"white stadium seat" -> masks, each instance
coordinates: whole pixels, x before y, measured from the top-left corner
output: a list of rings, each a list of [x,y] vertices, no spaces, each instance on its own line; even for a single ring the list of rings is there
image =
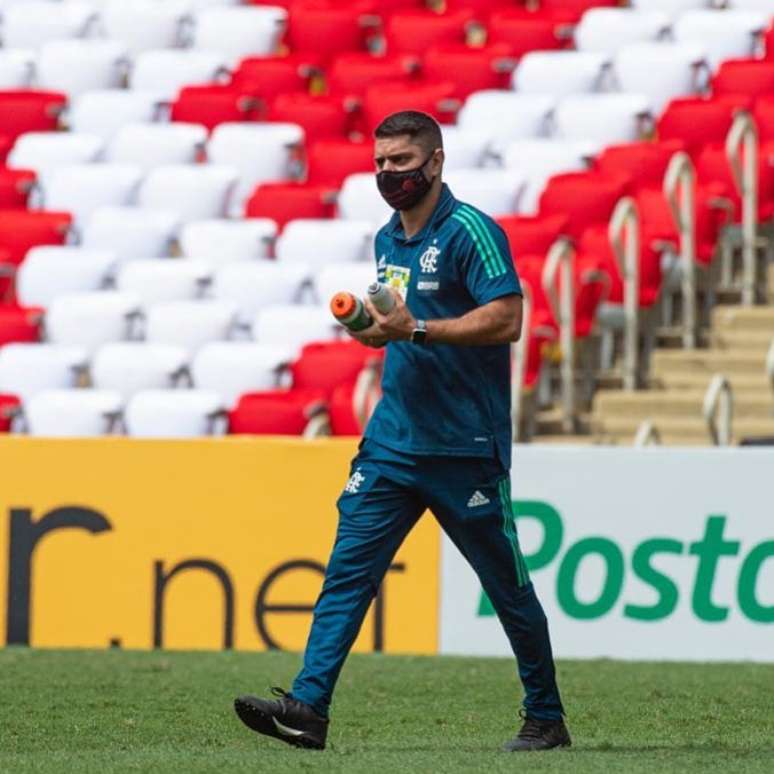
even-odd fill
[[[467,132],[475,132],[485,138],[491,150],[498,152],[511,140],[544,136],[548,134],[550,116],[555,106],[555,98],[540,94],[524,94],[517,92],[501,90],[484,90],[472,93],[458,114],[457,126]],[[495,115],[498,120],[492,120]]]
[[[591,146],[587,143],[569,142],[561,140],[520,140],[510,144],[506,149],[503,158],[506,168],[513,168],[526,177],[528,181],[520,203],[520,211],[524,214],[532,214],[536,212],[539,196],[548,178],[555,174],[580,170],[587,168],[586,160],[591,152]]]
[[[176,438],[187,438],[211,435],[216,431],[218,420],[224,408],[223,403],[217,392],[206,390],[192,390],[172,389],[141,391],[134,395],[125,408],[124,419],[127,432],[130,436],[143,437]]]
[[[139,299],[132,294],[110,291],[78,293],[57,296],[51,303],[46,313],[45,324],[48,338],[54,343],[81,347],[91,355],[101,346],[112,341],[124,341],[132,337],[133,321],[139,310]]]
[[[682,45],[662,43],[641,43],[624,47],[616,55],[614,61],[614,76],[618,86],[625,92],[636,92],[646,95],[650,100],[654,111],[659,114],[670,100],[679,96],[686,96],[698,92],[702,84],[700,80],[704,58],[703,48],[693,45]]]
[[[55,169],[43,184],[43,205],[48,210],[70,212],[79,224],[87,219],[99,207],[114,205],[128,205],[134,202],[142,176],[141,169],[133,165],[105,164],[63,165]]]
[[[148,174],[139,191],[138,202],[140,206],[155,209],[161,209],[177,213],[182,222],[212,218],[224,217],[227,213],[238,179],[238,171],[232,167],[212,164],[206,165],[168,165],[157,167]]]
[[[238,308],[234,303],[218,300],[198,300],[194,301],[179,301],[155,305],[147,311],[145,323],[145,339],[150,342],[175,345],[185,348],[189,353],[193,353],[203,345],[212,341],[229,339],[237,320]]]
[[[35,70],[35,52],[29,49],[0,49],[0,89],[17,89],[28,88],[32,81]]]
[[[146,171],[159,166],[171,164],[189,164],[195,162],[207,139],[208,133],[206,127],[196,124],[177,122],[173,123],[137,123],[127,124],[117,131],[106,148],[106,160],[111,162],[135,164]]]
[[[68,122],[72,131],[96,134],[108,140],[124,125],[134,122],[151,122],[157,117],[164,96],[154,91],[135,91],[120,89],[90,91],[76,97],[72,103],[68,115]]]
[[[332,263],[319,270],[314,279],[315,288],[319,303],[324,306],[329,304],[331,299],[337,292],[346,291],[354,294],[361,298],[365,297],[368,286],[377,280],[376,264],[372,261],[367,263]]]
[[[152,258],[131,261],[122,266],[116,277],[116,287],[121,291],[134,294],[140,301],[143,308],[148,308],[155,304],[181,300],[192,300],[200,296],[209,275],[208,266],[194,259]]]
[[[97,208],[84,224],[81,230],[81,246],[93,249],[104,249],[113,251],[118,264],[130,260],[140,258],[154,258],[168,256],[179,227],[179,219],[175,214],[159,210],[152,210],[135,207],[114,207],[110,206]]]
[[[282,263],[293,262],[302,262],[316,267],[332,262],[365,261],[372,259],[372,251],[375,228],[371,222],[365,221],[334,219],[309,219],[299,218],[289,222],[278,239],[275,248],[277,260]]]
[[[87,354],[82,348],[56,345],[48,344],[10,344],[0,347],[0,393],[14,394],[24,401],[43,389],[68,388],[76,386],[80,372],[87,360]]]
[[[123,406],[123,400],[120,393],[110,390],[78,389],[59,389],[39,392],[24,403],[23,409],[28,434],[35,436],[62,437],[96,437],[109,434],[114,428]]]
[[[3,46],[9,48],[37,48],[50,41],[79,37],[86,34],[94,18],[94,7],[86,2],[53,2],[41,0],[28,0],[23,3],[15,3],[4,10],[2,28]]]
[[[247,56],[267,56],[276,52],[287,21],[287,11],[280,7],[266,5],[226,8],[211,8],[196,13],[193,19],[194,29],[192,43],[194,49],[217,51],[226,55],[231,65],[235,65],[241,59]]]
[[[104,146],[104,141],[98,135],[70,132],[31,132],[20,135],[8,156],[6,164],[9,168],[34,170],[39,176],[45,176],[58,166],[93,162],[99,158]]]
[[[148,50],[174,48],[181,42],[181,26],[187,10],[178,3],[166,3],[155,0],[109,0],[101,12],[101,25],[107,37],[122,41],[133,54]]]
[[[649,99],[643,95],[632,93],[608,93],[575,95],[562,100],[556,110],[556,135],[558,139],[585,141],[603,144],[610,144],[628,142],[639,140],[649,127],[646,119],[652,119]]]
[[[242,320],[246,322],[259,310],[271,304],[285,304],[298,303],[302,298],[303,291],[311,279],[309,266],[301,263],[281,263],[274,261],[240,261],[229,263],[219,268],[212,282],[211,293],[215,298],[233,303],[238,307]]]
[[[304,345],[314,341],[334,340],[339,338],[341,327],[334,319],[327,304],[318,306],[274,305],[265,308],[258,313],[253,321],[252,328],[253,338],[260,343],[285,349],[292,353],[293,358],[297,357]]]
[[[638,9],[650,11],[660,11],[674,18],[686,11],[694,9],[706,8],[712,5],[713,0],[631,0],[631,5]]]
[[[526,184],[526,179],[515,170],[489,169],[453,169],[444,177],[457,198],[481,210],[492,217],[519,212],[520,199]]]
[[[136,58],[129,77],[129,88],[150,91],[157,91],[169,99],[174,99],[180,89],[186,85],[213,82],[226,66],[226,59],[219,54],[207,51],[179,50],[153,50],[140,53]]]
[[[245,260],[262,259],[270,257],[272,245],[277,235],[277,225],[273,220],[266,218],[249,218],[236,220],[217,219],[188,222],[181,231],[179,239],[181,250],[186,257],[203,260],[214,267],[235,260]]]
[[[233,342],[216,342],[206,345],[198,352],[191,365],[191,370],[194,386],[200,389],[212,390],[218,393],[226,406],[233,407],[241,395],[247,392],[270,389],[278,386],[280,370],[292,359],[285,350],[248,341]]]
[[[638,42],[655,41],[663,37],[669,31],[670,19],[664,12],[618,8],[592,8],[586,11],[574,31],[574,37],[577,48],[583,51],[592,51],[613,54],[625,45]]]
[[[30,249],[17,271],[17,295],[20,302],[25,305],[46,307],[59,295],[81,291],[97,290],[104,287],[115,264],[115,254],[110,251],[57,246],[41,246]]]
[[[207,147],[207,156],[211,163],[231,166],[239,171],[239,186],[235,196],[234,209],[241,212],[243,203],[259,183],[289,179],[292,173],[291,161],[293,153],[304,143],[304,130],[296,124],[279,122],[249,123],[234,123],[228,122],[215,127]]]
[[[587,93],[600,90],[609,58],[608,54],[586,51],[535,51],[523,56],[513,73],[513,88],[519,92],[549,95],[559,98],[577,93]]]
[[[773,14],[771,0],[727,0],[727,7],[728,7],[734,10],[742,10]]]
[[[346,177],[338,196],[337,203],[339,217],[352,220],[359,220],[371,222],[378,228],[382,226],[392,215],[394,211],[382,198],[376,186],[373,173],[356,173]]]
[[[99,348],[94,357],[90,369],[92,383],[96,388],[117,390],[126,400],[140,390],[170,388],[174,386],[188,363],[188,353],[184,348],[168,345],[130,341],[109,343]]]
[[[768,15],[756,12],[724,10],[701,10],[687,11],[678,17],[672,29],[676,42],[701,46],[706,53],[708,61],[713,69],[726,59],[738,57],[751,57],[756,51],[756,35],[768,27],[769,17],[774,14],[773,6]]]
[[[38,58],[36,84],[40,88],[63,92],[72,97],[94,90],[115,88],[121,85],[124,76],[128,53],[124,45],[116,41],[98,40],[64,40],[49,42],[41,48]]]

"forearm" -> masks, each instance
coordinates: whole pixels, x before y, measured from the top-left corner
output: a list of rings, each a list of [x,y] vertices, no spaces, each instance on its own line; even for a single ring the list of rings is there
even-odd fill
[[[427,340],[428,344],[439,343],[461,345],[494,345],[517,341],[520,335],[521,323],[521,299],[516,303],[498,303],[499,300],[477,308],[458,318],[427,320]]]

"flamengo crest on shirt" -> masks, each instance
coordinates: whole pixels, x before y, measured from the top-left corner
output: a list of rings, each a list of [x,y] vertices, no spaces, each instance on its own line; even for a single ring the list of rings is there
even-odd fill
[[[437,259],[441,252],[439,248],[433,245],[434,246],[429,246],[421,256],[419,260],[421,271],[426,274],[432,274],[436,273],[438,268],[437,263]]]

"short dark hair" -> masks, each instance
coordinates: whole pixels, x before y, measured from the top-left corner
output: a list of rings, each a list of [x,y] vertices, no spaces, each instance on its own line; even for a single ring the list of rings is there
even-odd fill
[[[378,139],[390,138],[403,135],[407,135],[428,153],[432,153],[435,149],[443,147],[442,133],[438,123],[431,115],[418,111],[406,110],[391,114],[382,121],[375,129],[374,136]]]

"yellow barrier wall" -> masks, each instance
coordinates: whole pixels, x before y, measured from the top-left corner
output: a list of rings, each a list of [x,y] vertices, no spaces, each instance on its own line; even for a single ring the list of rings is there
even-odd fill
[[[127,648],[265,649],[271,647],[302,650],[336,526],[335,500],[346,482],[355,445],[351,442],[237,438],[184,441],[163,441],[130,439],[54,440],[9,437],[0,439],[0,618],[3,641],[43,647],[105,647],[114,641]],[[425,515],[400,551],[356,644],[357,651],[436,653],[440,541],[436,521]]]

